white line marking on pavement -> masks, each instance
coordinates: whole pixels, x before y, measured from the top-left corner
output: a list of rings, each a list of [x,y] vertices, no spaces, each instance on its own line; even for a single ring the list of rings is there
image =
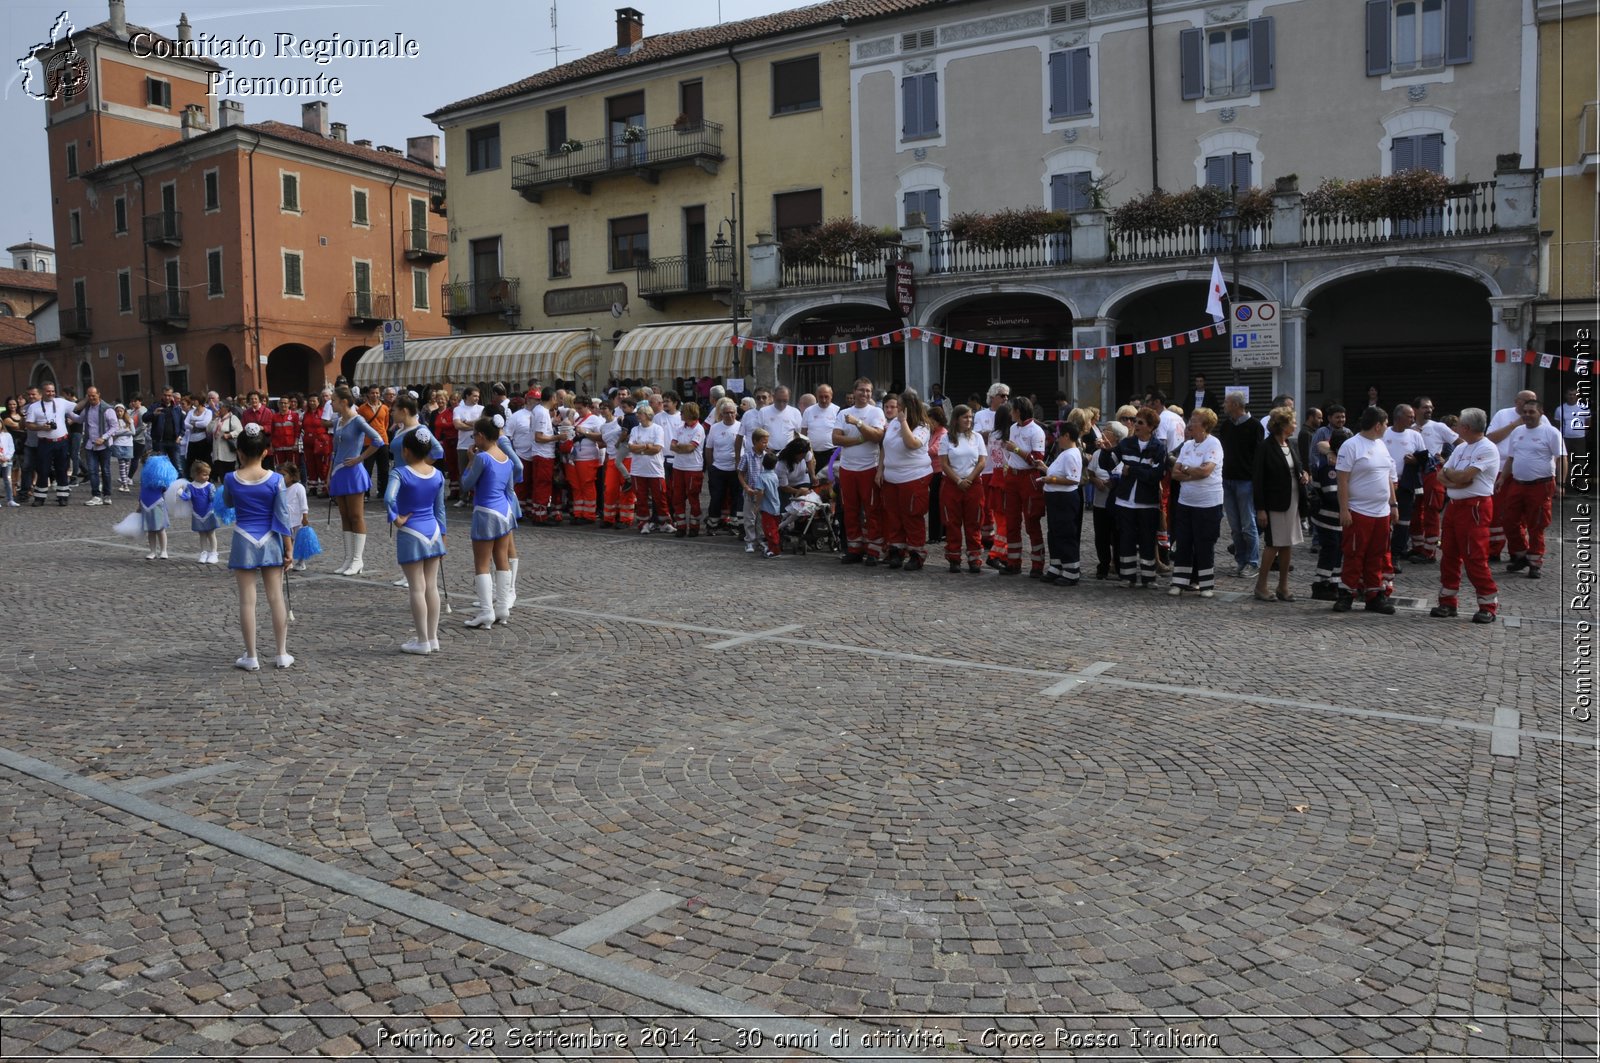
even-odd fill
[[[147,544],[141,544],[133,542],[122,542],[111,540],[87,538],[74,540],[55,540],[51,542],[82,542],[101,546],[148,552],[149,548]]]
[[[553,940],[582,949],[586,949],[642,921],[683,903],[685,899],[656,889],[555,935]]]
[[[1106,662],[1102,661],[1087,665],[1076,674],[1040,691],[1041,696],[1054,697],[1068,693],[1081,685],[1088,679],[1104,673],[1115,666],[1115,662]]]
[[[1490,755],[1514,757],[1520,755],[1520,711],[1511,707],[1496,707],[1494,714],[1493,729],[1491,733]]]
[[[764,631],[752,633],[709,644],[706,648],[716,650],[726,649],[749,643],[766,639],[802,629],[804,625],[796,624],[790,624]]]
[[[229,772],[246,767],[243,763],[221,762],[163,776],[125,782],[121,787],[131,793],[144,793]]]

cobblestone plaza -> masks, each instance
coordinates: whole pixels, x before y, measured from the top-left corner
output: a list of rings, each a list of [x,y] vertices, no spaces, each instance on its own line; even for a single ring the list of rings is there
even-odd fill
[[[1502,577],[1499,623],[1430,620],[1438,568],[1406,565],[1397,616],[1335,615],[1309,600],[1310,555],[1298,555],[1297,604],[1259,605],[1229,576],[1214,601],[978,575],[842,569],[829,554],[754,561],[729,537],[683,541],[568,528],[519,531],[521,596],[508,627],[462,629],[470,563],[457,534],[445,569],[455,603],[437,656],[400,655],[410,619],[380,532],[362,578],[328,576],[337,556],[292,579],[291,670],[240,673],[233,578],[188,560],[148,563],[101,509],[16,511],[0,523],[13,623],[0,651],[8,682],[0,702],[0,1058],[142,1057],[862,1058],[1592,1058],[1596,1049],[1596,748],[1568,664],[1588,648],[1574,607],[1585,559],[1571,501],[1544,581]]]

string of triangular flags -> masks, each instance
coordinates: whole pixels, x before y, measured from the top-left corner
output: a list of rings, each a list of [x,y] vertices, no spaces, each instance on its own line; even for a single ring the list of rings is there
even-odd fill
[[[1496,363],[1517,362],[1527,365],[1537,365],[1544,369],[1557,368],[1563,372],[1575,370],[1579,375],[1586,376],[1595,373],[1595,362],[1591,359],[1584,359],[1517,348],[1511,349],[1497,349],[1494,353]]]
[[[1042,361],[1089,361],[1120,358],[1181,347],[1227,333],[1226,322],[1216,322],[1199,328],[1156,338],[1108,346],[1077,348],[1049,348],[1027,347],[961,338],[936,330],[918,327],[908,327],[861,339],[822,344],[807,344],[733,336],[729,343],[745,351],[800,357],[824,357],[884,347],[907,340],[924,340],[937,347],[989,357]]]

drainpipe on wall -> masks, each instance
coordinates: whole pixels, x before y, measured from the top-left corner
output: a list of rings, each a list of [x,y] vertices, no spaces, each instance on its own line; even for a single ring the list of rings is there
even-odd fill
[[[391,278],[391,313],[395,319],[400,319],[400,304],[397,283],[397,276],[395,260],[395,252],[398,246],[396,242],[394,192],[400,177],[399,171],[396,170],[390,186],[389,198],[390,206],[389,212],[390,246],[389,254]],[[394,386],[399,387],[402,370],[400,365],[396,364],[394,368]],[[409,212],[407,219],[409,226]]]
[[[166,381],[164,372],[157,372],[156,349],[154,343],[153,328],[149,322],[145,322],[146,334],[147,358],[151,367],[150,385],[153,390],[156,380]],[[140,185],[140,213],[141,223],[140,236],[142,242],[143,232],[142,228],[146,205],[146,182],[136,163],[130,162],[129,165]],[[146,295],[150,294],[149,245],[144,242],[142,252],[142,265],[141,269]]]
[[[736,156],[736,179],[739,202],[742,210],[747,211],[748,207],[745,195],[745,183],[743,147],[742,66],[734,53],[734,49],[730,46],[729,55],[736,68],[736,137],[737,141]],[[744,234],[744,214],[740,213],[734,220],[737,233],[737,255],[741,258],[745,258],[746,250]],[[744,274],[748,277],[748,262]]]

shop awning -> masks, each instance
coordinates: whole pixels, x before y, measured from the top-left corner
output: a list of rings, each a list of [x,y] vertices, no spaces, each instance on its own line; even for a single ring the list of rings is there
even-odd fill
[[[381,346],[367,351],[356,364],[356,382],[363,386],[371,383],[409,385],[449,381],[456,384],[504,381],[516,389],[534,378],[592,380],[598,352],[598,334],[592,329],[526,331],[407,340],[403,363],[385,363]]]
[[[659,381],[678,376],[726,376],[730,374],[735,351],[731,339],[736,329],[741,336],[748,334],[750,322],[743,319],[736,324],[730,319],[640,326],[627,331],[615,348],[612,370],[613,376]]]

